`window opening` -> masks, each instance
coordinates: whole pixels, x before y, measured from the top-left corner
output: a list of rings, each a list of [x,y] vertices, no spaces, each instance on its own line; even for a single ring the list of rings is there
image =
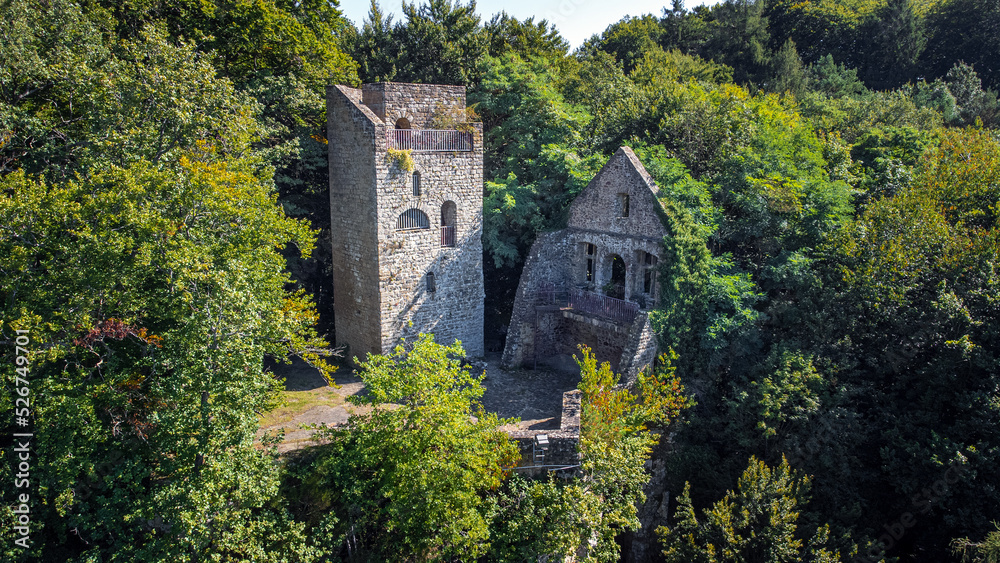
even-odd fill
[[[426,276],[426,283],[427,291],[432,293],[436,292],[436,285],[435,276],[433,272],[428,272]]]
[[[405,117],[401,117],[396,121],[395,126],[396,129],[409,129],[411,128],[409,120]]]
[[[587,256],[586,271],[586,281],[590,282],[594,281],[594,274],[595,256],[596,250],[595,245],[588,243],[586,249]]]
[[[604,287],[606,295],[617,299],[625,299],[626,264],[623,259],[617,255],[613,255],[611,262],[611,281]]]
[[[643,281],[643,293],[652,294],[655,282],[655,273],[656,257],[646,252],[644,260]]]
[[[421,177],[419,172],[414,172],[412,176],[412,192],[414,197],[418,197],[421,196]]]
[[[441,212],[441,247],[454,247],[456,244],[456,238],[457,232],[456,228],[457,216],[457,207],[454,201],[447,201],[442,205]]]
[[[398,218],[396,224],[396,230],[399,231],[423,229],[430,229],[429,219],[423,211],[414,208],[404,211]]]
[[[626,193],[618,193],[616,203],[616,212],[618,217],[629,217],[629,195]]]

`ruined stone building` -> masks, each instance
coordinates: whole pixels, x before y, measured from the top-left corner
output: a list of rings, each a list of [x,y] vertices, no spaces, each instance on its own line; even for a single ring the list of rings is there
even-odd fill
[[[630,379],[655,359],[656,343],[647,313],[658,300],[657,269],[666,230],[661,220],[656,185],[633,152],[622,146],[571,204],[567,229],[539,235],[528,255],[517,292],[502,362],[505,367],[530,366],[554,357],[578,353],[577,344],[589,345],[600,362],[609,361],[615,371]]]
[[[483,356],[484,292],[482,258],[483,157],[481,124],[465,122],[465,87],[392,83],[377,83],[360,87],[330,86],[327,91],[332,255],[336,343],[347,346],[349,357],[388,352],[404,338],[411,339],[421,332],[434,333],[438,342],[448,344],[460,339],[469,356]]]

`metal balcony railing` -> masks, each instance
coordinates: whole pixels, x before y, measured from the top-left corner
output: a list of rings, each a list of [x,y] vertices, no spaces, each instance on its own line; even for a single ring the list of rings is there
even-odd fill
[[[414,152],[473,151],[472,134],[456,130],[400,129],[388,129],[387,134],[387,144],[388,148],[399,150],[410,150]]]
[[[452,247],[456,246],[456,230],[455,226],[441,226],[441,247]]]
[[[577,289],[570,289],[568,306],[573,309],[592,314],[618,322],[632,323],[639,312],[639,305],[633,302],[615,298],[588,291]]]

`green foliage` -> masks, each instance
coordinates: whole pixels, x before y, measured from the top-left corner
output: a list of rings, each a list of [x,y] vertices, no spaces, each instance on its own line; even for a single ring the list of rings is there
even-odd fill
[[[462,364],[463,352],[459,343],[448,346],[435,344],[431,335],[421,335],[416,341],[397,348],[391,355],[370,355],[360,366],[367,393],[356,401],[373,407],[365,414],[352,416],[349,428],[325,430],[326,446],[313,458],[291,466],[287,488],[315,524],[311,535],[324,552],[324,556],[383,560],[410,557],[432,560],[449,560],[479,557],[487,552],[491,538],[487,496],[500,487],[506,470],[516,459],[517,449],[498,427],[507,422],[481,410],[482,376],[473,375]]]
[[[693,401],[687,397],[671,363],[676,356],[661,355],[656,369],[649,373],[640,374],[636,382],[638,394],[618,385],[618,375],[612,372],[609,362],[604,362],[598,366],[597,359],[586,345],[580,345],[581,357],[573,356],[581,370],[580,390],[583,394],[581,421],[581,440],[585,447],[600,442],[616,444],[628,436],[644,434],[648,424],[664,427],[677,420],[684,409],[693,406]]]
[[[175,160],[179,153],[201,139],[216,138],[215,149],[224,154],[242,155],[264,131],[255,117],[259,109],[251,99],[234,91],[231,81],[217,78],[213,66],[189,44],[173,45],[158,28],[148,28],[139,40],[105,45],[98,29],[71,5],[52,4],[52,20],[48,23],[26,10],[18,11],[21,3],[11,3],[5,9],[11,17],[10,24],[35,41],[56,43],[46,47],[24,45],[6,59],[10,77],[5,83],[0,116],[8,132],[0,151],[4,171],[19,169],[53,178],[65,178],[99,164],[110,163],[124,168],[140,159],[152,162]],[[73,43],[92,43],[92,49],[71,49]],[[51,36],[66,35],[58,40]]]
[[[823,388],[825,381],[813,364],[813,358],[809,355],[796,351],[775,348],[764,363],[763,371],[766,375],[752,384],[757,396],[760,409],[760,420],[757,425],[765,437],[772,437],[784,432],[783,425],[804,421],[816,414],[822,403],[819,394]]]
[[[508,53],[513,53],[526,60],[536,57],[541,57],[551,60],[566,55],[570,47],[567,41],[560,36],[554,24],[542,19],[536,23],[531,16],[522,22],[504,12],[500,12],[483,26],[488,36],[488,51],[490,56],[500,57]]]
[[[617,62],[621,64],[626,74],[631,73],[650,52],[660,51],[659,44],[664,31],[659,22],[654,16],[646,14],[640,17],[627,16],[621,20],[609,26],[601,35],[590,40],[593,45],[585,45],[583,49],[599,49],[612,55]]]
[[[834,98],[849,96],[856,96],[867,93],[867,89],[857,76],[857,71],[842,64],[836,64],[832,55],[828,54],[822,57],[815,63],[809,66],[807,72],[810,90]]]
[[[937,3],[926,15],[926,25],[928,40],[921,62],[930,77],[943,77],[952,67],[960,62],[974,67],[981,76],[987,89],[1000,89],[1000,68],[996,63],[1000,49],[1000,36],[995,32],[1000,24],[1000,7],[994,2],[982,2],[974,0],[948,0]]]
[[[400,171],[411,172],[415,169],[415,164],[410,149],[400,150],[389,148],[386,154],[386,159]]]
[[[307,296],[283,289],[289,281],[280,250],[293,243],[308,254],[313,238],[305,224],[286,218],[253,160],[221,159],[204,147],[155,166],[142,161],[125,168],[110,166],[69,182],[52,184],[16,172],[2,179],[0,210],[6,228],[2,239],[4,324],[1,329],[8,340],[14,328],[30,330],[36,354],[33,365],[37,498],[33,515],[45,530],[33,544],[41,558],[86,551],[97,557],[164,559],[192,552],[267,559],[296,550],[302,529],[269,505],[278,485],[271,455],[252,446],[259,414],[275,406],[280,383],[262,369],[265,356],[281,359],[291,352],[316,359],[308,350],[324,346],[310,329],[316,318]],[[3,361],[5,380],[14,381],[13,362]],[[72,528],[86,545],[62,534]],[[105,459],[117,461],[95,474]],[[3,412],[13,412],[7,396]]]
[[[487,182],[485,188],[483,223],[483,243],[486,250],[493,259],[494,266],[498,268],[512,266],[521,260],[522,255],[534,240],[534,234],[544,226],[544,218],[539,211],[534,186],[522,186],[512,174],[504,182]]]
[[[897,87],[911,80],[916,74],[918,61],[926,44],[922,18],[918,17],[914,0],[886,0],[885,4],[880,7],[866,27],[873,49],[868,55],[866,79],[871,88],[882,89]]]
[[[995,140],[981,130],[942,132],[940,145],[925,157],[909,189],[873,203],[826,249],[833,283],[830,307],[844,311],[846,322],[827,322],[820,343],[839,341],[848,347],[836,355],[840,364],[853,368],[842,376],[862,401],[852,409],[878,426],[857,445],[879,454],[858,464],[881,463],[868,485],[857,483],[872,498],[883,498],[885,487],[914,494],[942,477],[949,463],[958,467],[976,467],[976,481],[993,479],[991,469],[980,470],[981,462],[992,468],[994,423],[990,417],[996,412],[993,337],[990,308],[996,299],[995,263],[997,239],[996,186],[1000,150]],[[952,524],[982,530],[983,518],[972,516],[995,502],[989,489],[965,481],[972,476],[963,470],[963,477],[935,497],[922,518],[920,543],[940,551],[950,540],[937,526],[948,507],[963,506],[961,515],[946,518]],[[893,516],[876,515],[872,526]],[[913,502],[928,500],[918,495]],[[862,311],[878,312],[870,317]]]
[[[793,41],[789,38],[783,45],[781,49],[776,52],[771,61],[772,73],[774,77],[768,84],[770,90],[776,92],[789,92],[800,95],[804,92],[806,86],[807,78],[803,64]]]
[[[725,497],[703,511],[703,518],[699,521],[691,501],[689,484],[679,497],[672,527],[661,527],[657,531],[665,548],[663,554],[667,562],[701,562],[710,563],[734,561],[775,562],[841,562],[840,554],[825,548],[829,533],[829,527],[819,527],[811,537],[799,532],[800,506],[806,504],[810,478],[796,475],[785,460],[774,469],[752,456],[734,491],[727,492]]]
[[[353,36],[349,41],[351,55],[358,61],[362,82],[392,81],[437,84],[470,84],[476,82],[478,61],[487,53],[487,35],[480,24],[480,18],[475,12],[475,2],[465,5],[447,0],[428,0],[425,4],[403,3],[404,22],[393,23],[391,16],[385,16],[374,0],[361,32]]]
[[[619,531],[639,529],[636,506],[645,499],[643,488],[649,479],[642,467],[657,440],[647,429],[647,424],[665,428],[678,420],[682,412],[695,404],[686,394],[670,363],[676,356],[661,355],[659,367],[651,373],[640,376],[637,382],[638,394],[618,386],[619,375],[613,373],[607,361],[598,366],[597,360],[588,347],[580,345],[581,357],[573,356],[581,370],[582,411],[581,416],[581,448],[583,455],[583,481],[587,491],[601,499],[602,507],[599,523],[593,527],[592,546],[589,555],[595,561],[618,561],[618,545],[613,540]]]
[[[600,497],[591,493],[580,481],[562,485],[553,478],[546,480],[531,480],[513,475],[505,484],[497,498],[491,522],[491,549],[486,559],[492,561],[527,561],[547,557],[556,558],[571,554],[575,555],[582,546],[589,546],[595,524],[600,522],[603,503]]]
[[[680,82],[686,82],[693,80],[715,84],[727,83],[732,81],[732,68],[695,56],[684,54],[677,50],[664,51],[659,49],[654,49],[646,53],[630,75],[631,79],[640,86],[653,86],[671,81]]]
[[[983,542],[977,543],[972,542],[967,538],[956,539],[952,543],[952,548],[956,555],[961,555],[963,563],[970,561],[978,563],[997,563],[1000,559],[1000,525],[994,522],[994,526],[997,530],[990,532],[986,537]]]
[[[659,337],[661,349],[675,349],[680,355],[682,374],[694,373],[695,359],[701,356],[701,336],[706,322],[707,308],[707,290],[712,264],[711,255],[706,244],[707,234],[693,219],[690,213],[668,198],[663,203],[668,231],[668,236],[664,238],[664,252],[658,273],[661,307],[650,314],[650,320]]]

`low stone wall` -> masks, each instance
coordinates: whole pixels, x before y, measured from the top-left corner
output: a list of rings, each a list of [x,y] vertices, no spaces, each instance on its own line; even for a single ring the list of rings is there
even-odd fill
[[[563,393],[563,403],[560,426],[560,430],[520,430],[508,432],[509,437],[517,443],[521,454],[521,460],[518,467],[530,467],[539,466],[537,470],[529,470],[528,474],[556,469],[560,466],[565,466],[569,470],[575,471],[580,461],[579,445],[580,435],[580,417],[582,394],[581,390],[572,390]],[[549,446],[543,461],[536,463],[533,458],[533,445],[537,435],[547,435]]]

